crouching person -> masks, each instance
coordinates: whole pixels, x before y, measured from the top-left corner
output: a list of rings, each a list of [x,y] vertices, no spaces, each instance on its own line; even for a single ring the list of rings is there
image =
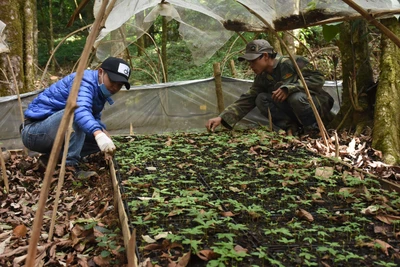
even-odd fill
[[[240,62],[246,60],[256,75],[255,79],[250,89],[237,100],[229,106],[217,117],[208,120],[206,127],[208,130],[212,131],[221,124],[227,128],[230,129],[248,113],[257,106],[263,116],[268,118],[270,112],[273,124],[280,129],[284,130],[289,134],[298,135],[303,132],[308,133],[319,131],[317,122],[303,85],[300,80],[292,61],[286,56],[277,55],[272,46],[265,40],[260,39],[249,42],[246,47],[246,53],[238,58]],[[328,93],[323,90],[324,81],[324,77],[322,73],[314,68],[306,58],[300,56],[296,56],[296,62],[300,68],[314,103],[322,119],[326,122],[329,120],[329,113],[333,105],[333,99]]]
[[[113,154],[116,148],[112,140],[106,131],[106,127],[101,120],[101,113],[107,101],[111,106],[114,102],[110,97],[119,91],[124,86],[129,89],[130,68],[127,62],[121,59],[113,57],[109,57],[103,62],[98,70],[85,70],[83,76],[80,86],[77,98],[77,104],[78,108],[74,111],[73,130],[69,142],[68,152],[66,160],[66,168],[74,173],[75,178],[87,178],[97,174],[94,172],[87,172],[80,170],[79,165],[81,158],[101,151]],[[39,159],[39,163],[43,166],[47,166],[47,162],[55,140],[57,132],[65,110],[70,91],[77,73],[72,73],[47,88],[36,97],[29,105],[24,113],[25,119],[21,131],[22,142],[29,149],[43,154]]]

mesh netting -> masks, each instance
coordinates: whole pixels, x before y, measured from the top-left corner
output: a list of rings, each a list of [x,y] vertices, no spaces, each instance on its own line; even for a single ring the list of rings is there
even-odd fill
[[[111,98],[116,102],[110,107],[107,103],[102,114],[102,120],[111,134],[128,134],[132,131],[136,134],[151,134],[171,132],[182,132],[205,131],[205,125],[208,119],[215,117],[219,114],[215,90],[215,82],[213,78],[200,80],[176,82],[138,86],[131,86],[130,90],[122,90]],[[21,117],[17,96],[9,96],[0,98],[0,135],[0,145],[12,149],[23,148],[19,132],[19,127],[21,123]],[[239,96],[248,90],[253,81],[235,79],[223,77],[222,82],[224,106],[227,106],[234,102]],[[242,126],[257,126],[261,124],[269,125],[268,121],[256,107],[238,124]],[[335,114],[339,111],[342,84],[326,81],[324,89],[334,97],[335,103],[331,111]],[[26,109],[28,105],[42,90],[21,94],[22,109]]]

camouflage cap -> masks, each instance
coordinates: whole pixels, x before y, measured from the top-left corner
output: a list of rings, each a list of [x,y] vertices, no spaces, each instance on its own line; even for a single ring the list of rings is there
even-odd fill
[[[250,42],[246,45],[246,51],[244,55],[239,57],[238,58],[239,61],[248,60],[253,60],[260,56],[261,54],[266,53],[271,53],[275,51],[268,41],[261,39],[257,39],[259,40],[254,40]]]

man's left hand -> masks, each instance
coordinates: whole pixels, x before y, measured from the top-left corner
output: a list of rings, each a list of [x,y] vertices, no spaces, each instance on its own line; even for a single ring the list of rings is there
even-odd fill
[[[288,97],[288,93],[287,88],[283,87],[282,89],[282,87],[272,92],[272,100],[279,103],[285,101]]]

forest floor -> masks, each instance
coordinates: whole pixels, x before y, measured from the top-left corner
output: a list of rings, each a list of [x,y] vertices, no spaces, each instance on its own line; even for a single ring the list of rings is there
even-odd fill
[[[98,177],[93,177],[86,180],[76,180],[71,173],[66,172],[65,181],[61,190],[53,238],[49,240],[50,225],[56,193],[59,168],[55,170],[48,197],[37,252],[36,266],[126,266],[127,262],[117,210],[114,205],[114,198],[113,189],[106,161],[99,154],[87,159],[85,165],[88,170],[93,170],[98,173]],[[25,261],[34,220],[41,191],[41,187],[44,175],[38,164],[36,156],[24,157],[17,153],[12,153],[6,163],[7,175],[9,180],[10,192],[0,191],[0,266],[23,266]],[[343,131],[340,135],[340,142],[339,153],[343,163],[370,174],[397,184],[400,180],[400,167],[387,165],[381,162],[380,152],[371,148],[371,137],[369,133],[355,138]],[[283,146],[289,151],[300,146],[324,156],[332,156],[328,152],[321,139],[304,138],[294,139]],[[333,144],[330,150],[334,150]]]

